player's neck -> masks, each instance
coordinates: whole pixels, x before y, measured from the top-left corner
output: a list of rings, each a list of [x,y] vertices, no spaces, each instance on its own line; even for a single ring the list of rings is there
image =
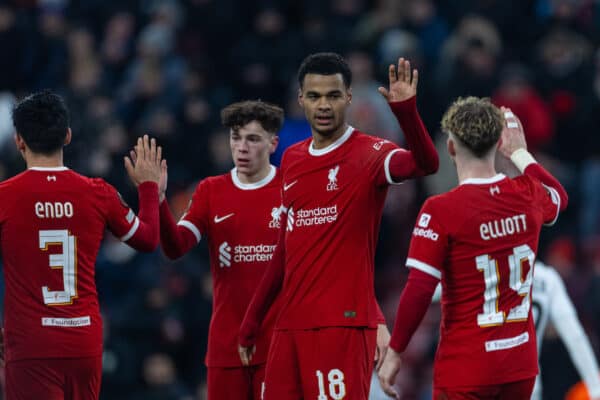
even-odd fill
[[[313,144],[312,142],[313,148],[317,150],[325,148],[332,144],[340,138],[346,131],[348,127],[348,123],[343,123],[333,134],[325,136],[319,133],[316,130],[312,129]]]
[[[247,184],[252,184],[258,182],[262,180],[268,176],[271,170],[271,166],[268,162],[267,164],[255,173],[251,174],[244,173],[237,170],[237,176],[240,182]]]
[[[26,152],[24,156],[26,164],[28,169],[36,167],[41,168],[47,168],[60,167],[64,166],[63,161],[63,155],[61,150],[61,152],[51,155],[38,154],[30,152]]]
[[[465,160],[456,162],[457,171],[459,183],[461,183],[468,179],[479,178],[490,178],[495,176],[498,174],[492,162],[488,160],[470,159],[472,160]]]

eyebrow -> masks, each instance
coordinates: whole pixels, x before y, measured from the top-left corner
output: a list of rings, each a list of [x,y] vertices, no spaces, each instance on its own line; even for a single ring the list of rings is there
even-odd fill
[[[319,95],[319,96],[323,95],[342,94],[342,91],[338,89],[336,89],[323,94],[317,91],[311,90],[307,91],[306,95]]]

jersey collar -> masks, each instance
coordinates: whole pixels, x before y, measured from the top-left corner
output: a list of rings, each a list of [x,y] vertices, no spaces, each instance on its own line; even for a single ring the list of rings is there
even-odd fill
[[[467,184],[483,185],[496,183],[506,178],[505,174],[499,173],[498,174],[492,177],[488,178],[473,178],[465,179],[464,181],[460,182],[460,185]]]
[[[268,184],[272,181],[276,174],[276,168],[272,165],[270,165],[270,170],[267,176],[259,181],[251,183],[244,183],[240,181],[237,175],[237,166],[231,170],[231,177],[233,182],[236,187],[242,190],[252,190],[261,188]]]
[[[39,171],[46,171],[44,172],[51,171],[65,171],[69,169],[70,168],[63,166],[59,166],[61,167],[34,167],[28,168],[28,170]]]
[[[314,156],[321,156],[329,153],[341,146],[345,142],[349,139],[355,128],[349,125],[343,135],[334,142],[324,148],[320,149],[316,149],[313,147],[314,143],[314,140],[311,140],[309,147],[309,153]]]

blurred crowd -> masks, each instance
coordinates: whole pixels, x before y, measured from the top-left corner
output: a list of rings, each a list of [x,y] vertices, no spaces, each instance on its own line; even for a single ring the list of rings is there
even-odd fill
[[[157,138],[169,163],[169,201],[175,213],[181,213],[197,180],[231,169],[228,132],[220,126],[219,109],[241,99],[260,99],[283,105],[287,113],[279,150],[272,161],[277,164],[284,147],[311,134],[296,101],[296,71],[303,57],[316,51],[334,51],[345,55],[354,73],[353,101],[348,118],[356,128],[402,143],[403,134],[376,87],[387,82],[387,66],[403,56],[419,69],[418,107],[440,152],[441,166],[437,176],[395,187],[388,196],[376,260],[376,291],[391,327],[407,271],[403,264],[416,214],[425,197],[454,187],[457,178],[445,151],[445,139],[439,130],[440,115],[455,97],[470,95],[491,97],[496,104],[510,107],[523,121],[531,152],[563,183],[570,195],[570,207],[554,228],[543,231],[539,258],[559,270],[596,350],[600,344],[600,1],[590,0],[204,0],[4,0],[0,2],[0,159],[0,180],[20,172],[25,166],[13,146],[10,110],[16,100],[33,91],[50,88],[65,96],[72,115],[73,142],[65,151],[66,165],[84,174],[106,178],[135,209],[137,194],[124,173],[123,158],[138,136],[146,132]],[[203,362],[211,310],[211,278],[205,245],[175,263],[167,260],[158,249],[154,255],[139,254],[110,237],[99,252],[97,282],[105,324],[105,345],[102,399],[190,400],[204,398],[205,370]],[[405,399],[425,399],[430,393],[432,358],[436,346],[440,309],[433,305],[408,350],[399,382]],[[567,389],[579,379],[555,333],[550,329],[541,355],[546,399],[562,399]]]

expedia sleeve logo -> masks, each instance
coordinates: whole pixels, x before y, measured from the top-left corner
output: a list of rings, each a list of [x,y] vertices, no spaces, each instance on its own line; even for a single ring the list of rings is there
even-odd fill
[[[440,235],[431,229],[432,228],[427,229],[431,219],[431,215],[426,213],[422,213],[417,224],[418,226],[414,228],[413,232],[413,236],[422,237],[435,241],[437,241]]]

